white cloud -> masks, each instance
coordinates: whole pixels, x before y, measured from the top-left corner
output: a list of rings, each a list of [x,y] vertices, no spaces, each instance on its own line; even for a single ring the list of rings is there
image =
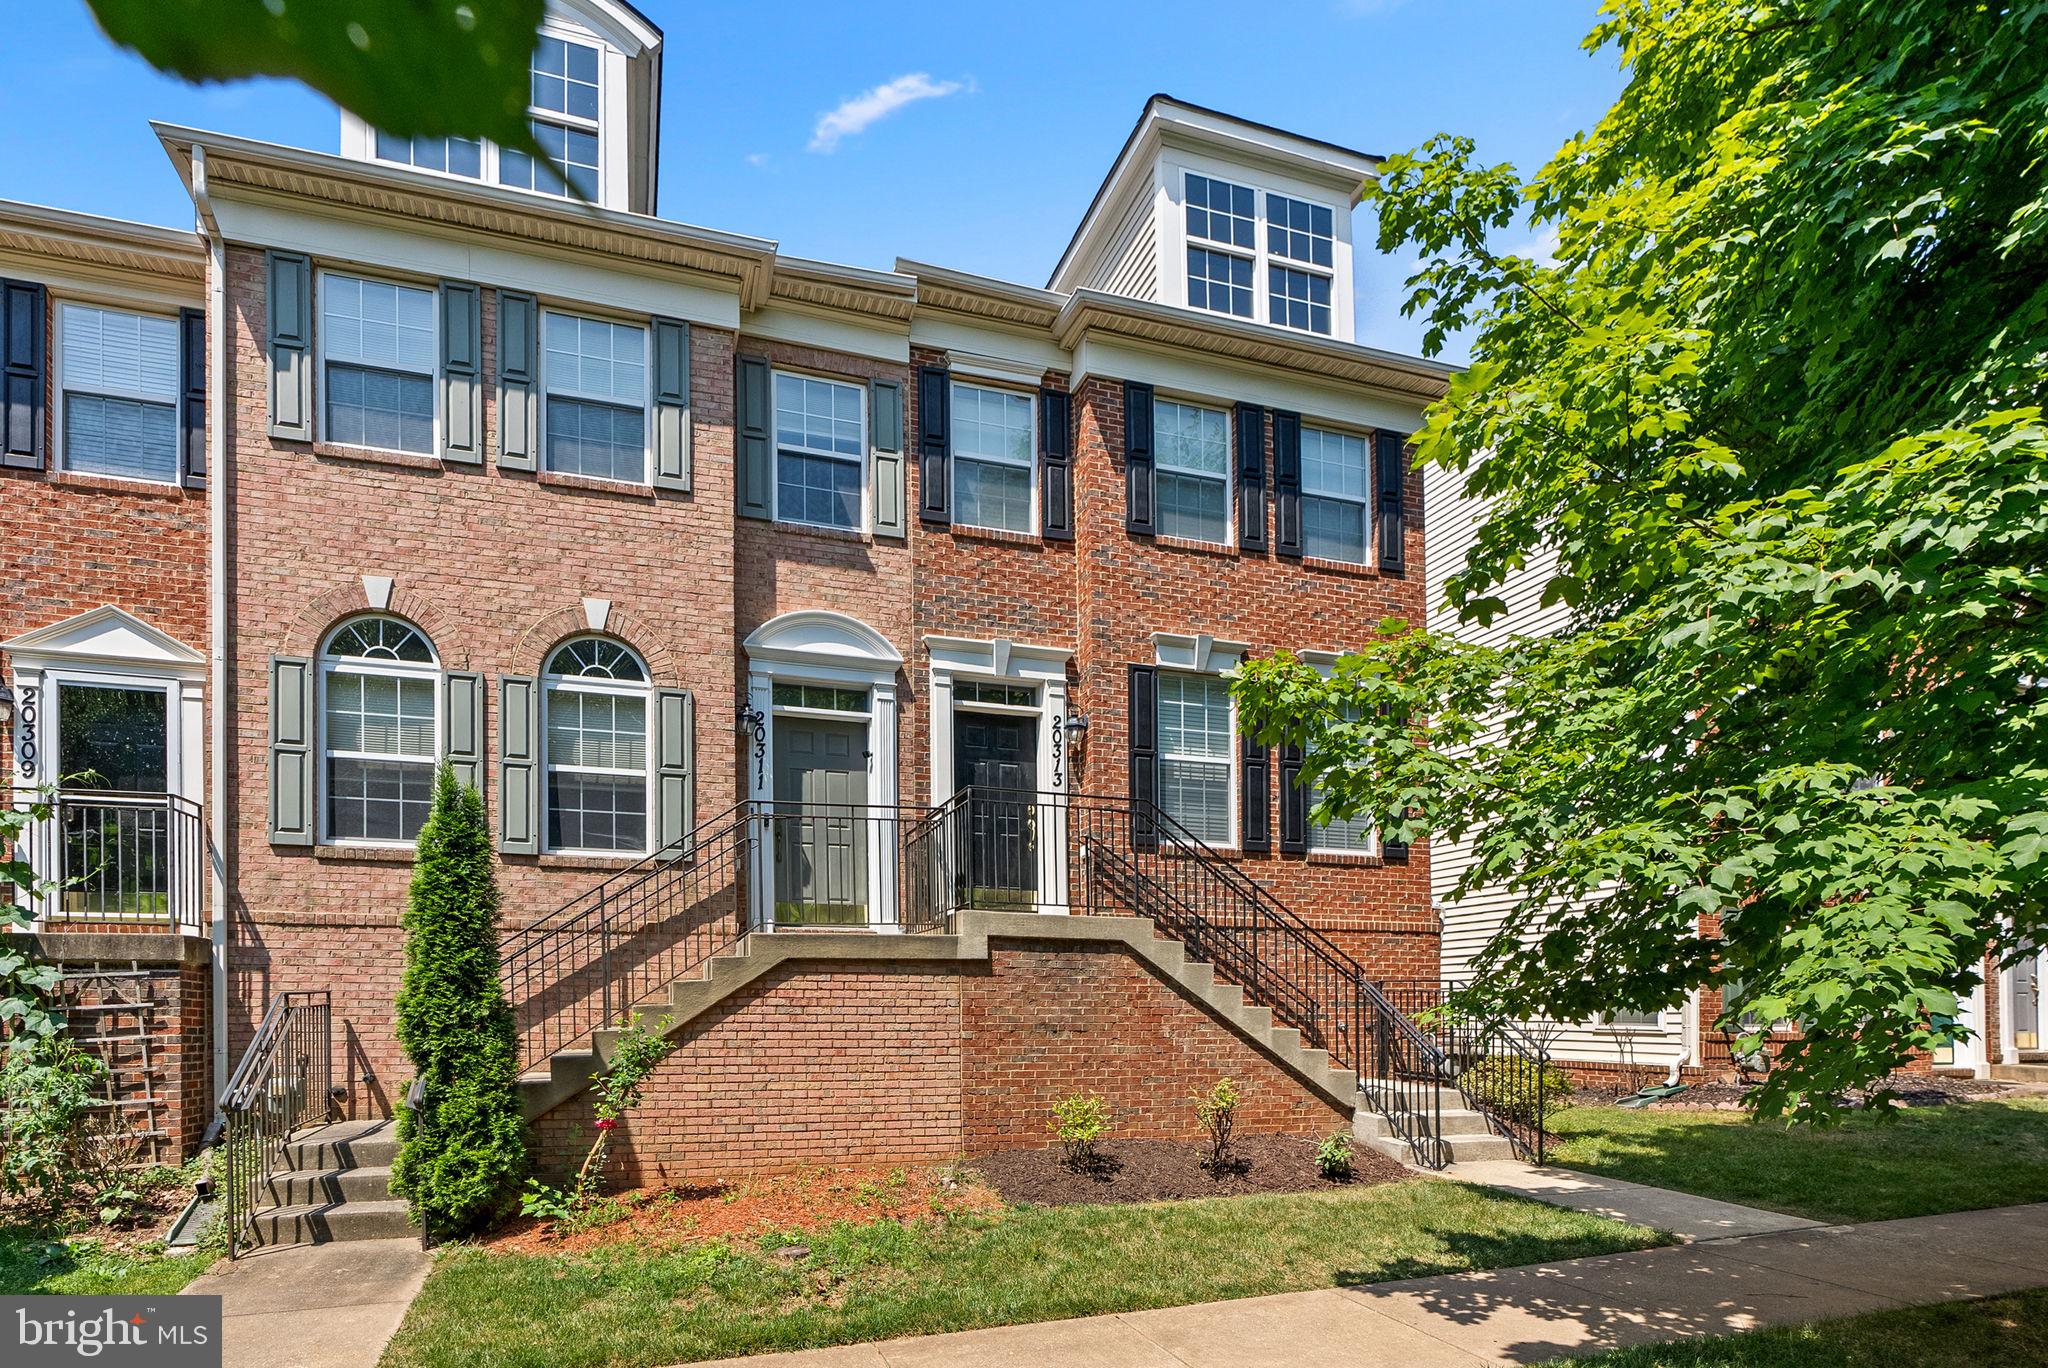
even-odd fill
[[[949,96],[970,88],[958,80],[934,81],[928,73],[919,72],[903,75],[849,99],[819,117],[808,149],[814,152],[832,153],[843,138],[856,135],[897,110],[916,101]]]
[[[1407,0],[1335,0],[1333,7],[1339,17],[1358,18],[1393,10],[1404,4]]]
[[[770,154],[763,152],[758,152],[745,155],[745,160],[749,166],[758,168],[767,166],[770,161]]]

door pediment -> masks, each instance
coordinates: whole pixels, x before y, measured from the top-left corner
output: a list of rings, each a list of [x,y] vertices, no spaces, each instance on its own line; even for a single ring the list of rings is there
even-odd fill
[[[66,665],[112,665],[129,669],[144,668],[185,677],[204,673],[207,658],[200,652],[115,605],[104,606],[31,631],[0,644],[0,651],[7,652],[17,669],[35,669]]]

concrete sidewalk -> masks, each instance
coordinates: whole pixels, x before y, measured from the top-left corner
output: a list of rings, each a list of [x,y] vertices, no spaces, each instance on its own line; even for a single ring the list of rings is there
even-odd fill
[[[426,1278],[430,1260],[416,1239],[383,1239],[257,1249],[232,1262],[224,1260],[185,1289],[185,1295],[220,1295],[223,1300],[223,1368],[373,1368]]]
[[[1515,1195],[1668,1232],[1684,1243],[1819,1227],[1821,1222],[1656,1187],[1559,1168],[1542,1167],[1513,1160],[1455,1163],[1441,1172],[1441,1177],[1472,1183]]]
[[[2048,1204],[1850,1226],[1814,1227],[1718,1237],[1676,1247],[1512,1269],[1446,1276],[725,1361],[725,1368],[1297,1368],[1469,1368],[1484,1364],[1525,1364],[1641,1343],[1711,1335],[2048,1286]]]

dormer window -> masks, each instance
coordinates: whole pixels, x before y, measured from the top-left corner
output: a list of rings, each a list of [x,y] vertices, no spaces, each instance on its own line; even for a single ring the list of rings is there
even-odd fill
[[[482,177],[483,143],[479,140],[448,137],[403,139],[379,131],[374,142],[378,159],[473,179]]]
[[[557,171],[524,153],[505,150],[500,155],[499,181],[503,184],[565,197],[571,185],[584,199],[598,199],[600,178],[600,52],[595,46],[543,35],[536,48],[531,63],[531,127],[540,146],[567,175],[567,185]]]
[[[1268,251],[1272,256],[1326,269],[1332,268],[1334,260],[1334,214],[1329,207],[1270,193],[1266,195],[1268,228]]]
[[[1267,192],[1191,171],[1184,174],[1187,277],[1187,303],[1190,308],[1247,319],[1259,318],[1276,326],[1325,335],[1333,333],[1332,295],[1336,253],[1335,212],[1330,206],[1279,193]],[[1262,286],[1266,298],[1263,310],[1254,310],[1255,295]],[[1263,233],[1257,211],[1261,200],[1264,208]]]
[[[1189,237],[1249,250],[1255,245],[1254,193],[1250,188],[1189,172],[1186,178],[1187,220]]]

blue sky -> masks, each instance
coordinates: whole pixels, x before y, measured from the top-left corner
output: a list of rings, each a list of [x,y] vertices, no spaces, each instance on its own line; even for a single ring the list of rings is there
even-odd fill
[[[1440,129],[1474,136],[1483,156],[1530,169],[1604,111],[1621,85],[1612,54],[1587,55],[1578,44],[1594,20],[1594,0],[1309,0],[1258,7],[1187,0],[1176,3],[714,4],[638,0],[667,33],[660,213],[670,218],[777,239],[792,254],[885,268],[899,255],[1036,285],[1044,281],[1148,95],[1158,91],[1375,153],[1407,149]],[[190,205],[147,125],[152,118],[332,152],[339,142],[333,106],[290,82],[252,82],[198,89],[159,75],[100,36],[82,0],[14,6],[0,63],[6,197],[176,226],[190,223]],[[1358,267],[1359,340],[1407,351],[1419,345],[1420,329],[1397,314],[1407,263],[1363,253]]]

